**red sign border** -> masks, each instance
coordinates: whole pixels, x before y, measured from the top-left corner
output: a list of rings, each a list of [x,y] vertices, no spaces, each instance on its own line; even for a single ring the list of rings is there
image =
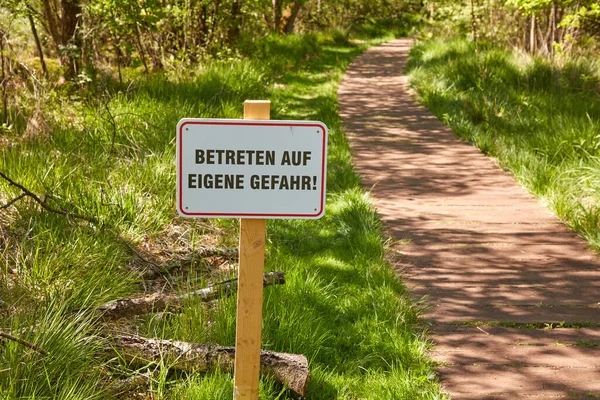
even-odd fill
[[[178,194],[178,210],[181,216],[215,218],[221,217],[228,218],[263,218],[274,217],[284,219],[285,217],[294,218],[312,218],[317,219],[324,214],[325,200],[325,191],[326,177],[325,173],[327,150],[327,141],[328,131],[326,126],[322,123],[303,123],[300,121],[292,123],[279,122],[275,120],[272,122],[267,122],[270,120],[202,120],[200,121],[189,120],[182,122],[179,127],[178,138],[178,174],[177,178]],[[244,126],[269,126],[292,127],[316,127],[322,129],[322,152],[321,173],[322,177],[321,182],[321,202],[319,211],[313,214],[276,214],[244,213],[207,213],[187,212],[183,210],[182,199],[183,188],[182,187],[182,165],[183,127],[186,125],[221,125]]]

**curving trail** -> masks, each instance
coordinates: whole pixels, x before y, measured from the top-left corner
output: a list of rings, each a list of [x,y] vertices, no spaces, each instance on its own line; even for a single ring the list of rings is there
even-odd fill
[[[461,141],[430,112],[414,100],[403,72],[412,39],[398,39],[366,51],[350,67],[338,91],[342,119],[353,149],[355,165],[389,231],[399,242],[394,246],[398,252],[396,268],[417,299],[426,296],[430,308],[426,316],[431,322],[431,338],[435,344],[432,357],[439,362],[440,380],[453,399],[499,399],[600,398],[600,258],[511,177],[477,149]],[[561,323],[565,326],[588,326],[583,328],[542,329],[548,325]]]

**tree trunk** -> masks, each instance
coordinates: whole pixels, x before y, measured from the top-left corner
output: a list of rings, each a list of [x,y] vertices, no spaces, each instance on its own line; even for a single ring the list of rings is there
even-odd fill
[[[554,56],[555,51],[554,48],[556,29],[556,4],[553,2],[551,5],[550,22],[549,20],[550,30],[550,35],[548,43],[551,57],[555,57]]]
[[[562,44],[564,43],[564,35],[565,29],[559,25],[559,26],[555,28],[555,39],[557,43]],[[564,11],[563,7],[559,4],[556,9],[555,16],[555,21],[562,21],[564,15]]]
[[[3,119],[2,123],[8,126],[9,125],[8,108],[7,83],[6,65],[5,48],[5,40],[6,34],[0,29],[0,51],[1,73],[1,80],[0,84],[2,88],[2,97],[3,115]]]
[[[108,357],[113,358],[115,350],[128,362],[137,367],[143,367],[150,363],[159,363],[172,369],[199,372],[204,372],[214,370],[233,371],[235,356],[235,348],[227,347],[197,344],[172,340],[151,339],[133,335],[118,335],[108,339],[110,343],[105,350]],[[304,395],[306,391],[309,377],[308,361],[304,355],[261,351],[260,358],[260,364],[261,374],[270,376],[300,395]]]
[[[184,0],[184,10],[185,10],[183,18],[183,54],[188,55],[191,40],[190,39],[192,27],[192,18],[193,12],[191,8],[191,2],[188,0]]]
[[[531,14],[530,33],[530,50],[531,54],[535,54],[536,52],[536,21],[535,14]]]
[[[272,0],[273,10],[273,22],[272,20],[273,25],[272,28],[273,32],[281,33],[281,29],[282,11],[282,0]]]
[[[151,48],[150,55],[152,63],[152,67],[154,71],[162,70],[163,66],[162,62],[163,58],[163,49],[161,45],[162,39],[161,33],[156,35],[149,29],[149,33],[151,37]]]
[[[64,76],[67,80],[72,79],[76,76],[79,68],[78,55],[76,54],[80,48],[80,42],[78,33],[79,17],[82,11],[80,3],[80,0],[61,0],[61,17],[62,27],[61,46],[67,46],[72,45],[74,48],[62,53],[60,57],[61,64],[64,68]]]
[[[475,47],[475,52],[477,53],[478,52],[477,33],[477,24],[474,9],[474,0],[470,0],[471,16],[472,34]]]
[[[241,10],[242,4],[242,0],[233,0],[231,5],[230,14],[231,17],[230,24],[227,34],[227,39],[229,44],[232,44],[239,36],[241,30],[242,18]]]
[[[53,0],[40,0],[45,23],[44,26],[54,43],[57,53],[59,52],[59,45],[61,45],[61,38],[62,36],[59,30],[59,19],[57,10],[55,8],[55,4]]]
[[[494,15],[495,5],[493,2],[489,5],[488,10],[488,21],[487,23],[490,30],[489,31],[488,35],[491,45],[492,43],[493,45],[496,34],[495,36],[495,27],[497,23],[495,20]]]
[[[434,23],[435,15],[435,11],[434,4],[433,2],[429,2],[427,5],[427,8],[429,16],[429,23],[432,24]]]
[[[121,55],[122,53],[120,48],[118,39],[116,35],[114,33],[113,38],[114,41],[113,46],[114,46],[116,55],[118,72],[119,82],[121,85],[123,84],[121,68],[121,63],[122,63],[121,59]]]
[[[548,43],[545,39],[544,33],[542,31],[542,25],[538,19],[537,24],[536,46],[542,55],[548,55],[547,50],[548,50],[546,44]]]
[[[74,53],[80,50],[80,41],[78,33],[79,17],[82,11],[81,0],[60,0],[60,10],[57,10],[55,1],[51,0],[40,0],[44,17],[46,22],[45,26],[55,45],[63,71],[63,75],[65,79],[72,79],[76,75],[78,68],[78,56]],[[76,47],[75,49],[67,48],[70,44]]]
[[[554,7],[553,2],[548,10],[548,15],[546,32],[542,38],[544,47],[548,55],[552,54],[553,33],[553,29]]]
[[[198,28],[196,36],[196,44],[197,48],[201,48],[205,46],[207,40],[209,27],[207,22],[208,14],[208,10],[206,5],[202,4],[200,11],[198,14]]]
[[[302,0],[294,0],[294,2],[291,6],[291,8],[289,16],[286,21],[284,29],[285,34],[293,33],[296,19],[299,12],[301,8],[302,2]]]
[[[89,71],[94,70],[93,45],[93,35],[89,29],[86,33],[84,30],[85,27],[91,27],[91,21],[89,13],[83,11],[80,16],[79,27],[79,34],[78,34],[80,45],[81,43],[80,52],[80,67],[82,71],[86,70]]]
[[[48,73],[46,64],[44,58],[43,50],[32,15],[28,12],[28,18],[33,37],[36,45],[36,49],[37,49],[41,67],[44,78],[48,79]]]
[[[216,30],[217,22],[217,18],[219,11],[220,6],[221,4],[221,0],[218,0],[214,2],[211,19],[212,23],[209,32],[209,38],[206,42],[210,43],[214,37]]]
[[[146,73],[147,74],[149,73],[149,69],[147,65],[146,58],[146,52],[145,47],[142,40],[142,33],[140,28],[139,23],[136,22],[136,30],[137,36],[136,34],[140,56],[142,62]]]
[[[527,47],[528,45],[527,41],[528,35],[528,29],[529,23],[528,19],[524,18],[519,18],[519,24],[523,25],[518,27],[520,32],[521,30],[522,34],[520,45],[520,47],[525,51],[527,51]]]
[[[80,0],[61,0],[61,9],[62,35],[61,44],[67,44],[71,41],[76,40],[76,36],[78,25],[79,20],[79,16],[82,10]]]

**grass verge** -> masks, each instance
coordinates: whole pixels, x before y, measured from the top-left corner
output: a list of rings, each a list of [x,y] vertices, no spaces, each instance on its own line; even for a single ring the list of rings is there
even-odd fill
[[[426,346],[418,318],[418,310],[384,259],[385,244],[379,221],[350,164],[351,154],[337,115],[336,88],[348,63],[366,47],[352,45],[340,35],[270,37],[248,46],[253,55],[240,59],[205,62],[193,71],[174,71],[143,78],[130,70],[122,86],[109,79],[92,82],[96,86],[54,101],[52,138],[23,139],[9,136],[0,151],[2,171],[40,195],[51,194],[47,199],[56,207],[99,218],[99,225],[47,212],[26,198],[1,212],[0,328],[24,335],[25,339],[48,352],[48,357],[11,341],[0,349],[0,397],[8,399],[37,398],[93,399],[115,397],[106,390],[110,381],[132,375],[135,371],[117,358],[107,362],[94,356],[97,344],[84,338],[95,333],[117,331],[202,343],[233,345],[235,336],[235,297],[208,306],[190,301],[179,314],[156,314],[108,325],[99,324],[86,312],[77,310],[135,293],[158,291],[188,291],[235,275],[235,266],[218,257],[194,258],[184,267],[147,282],[138,274],[152,263],[162,264],[182,255],[192,255],[202,246],[236,246],[237,220],[186,220],[175,214],[175,160],[174,127],[181,117],[240,118],[244,99],[271,98],[273,119],[307,119],[324,121],[330,127],[327,214],[319,221],[269,220],[266,270],[284,270],[287,284],[265,290],[262,348],[307,355],[312,375],[307,399],[442,399],[431,364],[425,356]],[[179,375],[165,372],[158,375],[136,398],[167,399],[232,399],[232,375],[223,373]],[[269,378],[261,378],[261,399],[289,399],[293,395]],[[20,193],[2,180],[0,195],[3,204]]]
[[[463,39],[434,40],[418,44],[411,52],[409,63],[411,82],[423,104],[429,108],[460,137],[478,146],[484,153],[494,157],[525,186],[571,227],[584,237],[596,251],[600,250],[600,143],[600,65],[598,59],[572,59],[553,63],[541,58],[535,58],[482,44],[476,54],[473,44]]]

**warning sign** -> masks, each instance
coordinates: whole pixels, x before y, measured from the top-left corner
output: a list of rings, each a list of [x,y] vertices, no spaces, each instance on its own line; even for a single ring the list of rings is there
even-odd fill
[[[320,218],[325,210],[327,141],[327,126],[321,122],[304,121],[248,120],[182,119],[177,126],[177,208],[180,215],[187,217],[210,217],[312,219]]]

